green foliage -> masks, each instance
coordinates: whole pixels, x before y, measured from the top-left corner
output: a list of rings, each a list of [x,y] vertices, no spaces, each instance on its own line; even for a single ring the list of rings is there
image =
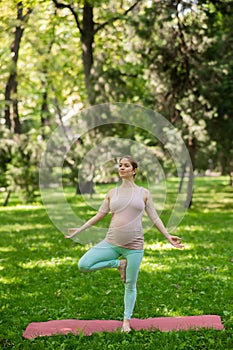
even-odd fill
[[[208,329],[162,333],[162,332],[133,331],[129,334],[115,333],[97,333],[90,336],[74,335],[46,337],[40,337],[30,340],[22,339],[22,333],[30,322],[41,322],[53,319],[122,319],[124,290],[117,271],[104,270],[89,274],[80,273],[77,268],[78,260],[88,248],[68,241],[53,227],[41,203],[30,205],[20,205],[19,198],[13,195],[10,205],[0,211],[1,268],[0,291],[1,304],[0,345],[3,349],[97,349],[181,349],[228,350],[232,348],[233,334],[232,293],[232,241],[230,234],[232,227],[232,189],[228,185],[228,178],[195,178],[194,205],[175,232],[182,237],[186,248],[181,252],[170,247],[158,232],[154,230],[148,231],[145,236],[145,252],[138,280],[138,295],[134,314],[136,318],[214,314],[220,315],[225,328],[223,331]],[[86,219],[95,212],[88,213],[81,197],[73,195],[73,188],[65,194],[75,210]],[[176,195],[177,179],[171,179],[167,182],[169,195]],[[92,200],[99,199],[110,186],[101,186]]]
[[[232,168],[232,156],[231,152],[232,146],[232,125],[231,120],[232,110],[232,85],[231,81],[232,61],[232,2],[218,1],[205,1],[201,2],[189,1],[179,3],[178,7],[175,3],[163,2],[154,2],[152,6],[153,10],[146,10],[132,20],[136,35],[133,39],[136,51],[141,57],[141,65],[149,71],[147,88],[151,90],[151,94],[155,96],[152,106],[162,113],[181,130],[184,139],[189,146],[190,142],[196,145],[193,149],[193,158],[199,157],[205,153],[205,159],[212,158],[215,168],[219,163],[220,169],[223,173],[229,173]],[[215,143],[215,154],[213,154],[213,147]],[[200,165],[197,161],[196,165],[198,169]],[[146,30],[148,25],[151,30]]]
[[[2,128],[1,132],[2,140],[0,147],[1,162],[0,165],[3,170],[1,181],[1,186],[5,186],[8,191],[21,193],[22,197],[22,200],[28,202],[33,201],[38,193],[38,174],[41,155],[44,144],[40,136],[38,136],[36,132],[31,130],[31,133],[27,135],[16,135],[11,133],[8,129]]]

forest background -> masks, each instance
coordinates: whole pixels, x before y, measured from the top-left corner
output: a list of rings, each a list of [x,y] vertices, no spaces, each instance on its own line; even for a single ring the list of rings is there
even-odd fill
[[[53,0],[2,0],[0,4],[0,45],[1,67],[0,94],[0,185],[3,196],[3,205],[7,205],[12,191],[20,191],[25,201],[32,201],[38,193],[38,173],[41,155],[50,136],[57,126],[62,126],[67,115],[73,110],[73,118],[79,118],[79,113],[86,108],[97,104],[118,102],[138,104],[161,114],[178,130],[188,148],[195,174],[215,173],[229,176],[229,180],[232,185],[233,123],[232,119],[233,105],[233,2],[229,0],[220,1],[210,0],[178,0],[174,1],[130,0],[112,1],[102,0],[65,0],[61,1]],[[141,129],[119,124],[110,129],[108,125],[89,132],[74,146],[65,160],[67,182],[77,185],[77,176],[83,155],[90,149],[97,140],[108,135],[139,141],[145,144],[159,159],[168,175],[173,172],[166,149],[148,133]],[[97,175],[92,167],[93,176],[90,181],[108,181],[110,174]]]

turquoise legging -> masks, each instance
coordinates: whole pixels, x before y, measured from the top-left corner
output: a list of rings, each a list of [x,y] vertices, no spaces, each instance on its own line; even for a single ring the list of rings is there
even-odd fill
[[[137,295],[136,287],[137,279],[140,265],[144,252],[143,250],[132,250],[116,246],[109,243],[104,240],[89,250],[79,261],[78,265],[80,270],[84,272],[94,271],[106,268],[119,268],[120,264],[120,260],[118,259],[120,256],[127,259],[126,278],[125,288],[124,303],[124,319],[130,319],[132,315],[136,299],[136,293]]]

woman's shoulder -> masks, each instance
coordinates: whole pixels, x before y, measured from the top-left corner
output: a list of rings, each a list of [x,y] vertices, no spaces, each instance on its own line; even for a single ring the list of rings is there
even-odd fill
[[[108,192],[107,191],[106,197],[110,199],[111,199],[116,190],[116,187],[111,188]]]
[[[140,188],[141,188],[143,193],[149,194],[150,193],[148,189],[144,187],[140,186]]]
[[[149,190],[141,186],[143,198],[145,202],[147,200],[150,193]]]

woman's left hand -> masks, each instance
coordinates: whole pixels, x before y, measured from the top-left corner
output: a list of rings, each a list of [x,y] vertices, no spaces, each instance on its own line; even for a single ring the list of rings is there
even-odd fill
[[[77,228],[69,228],[68,231],[68,235],[65,235],[65,238],[69,239],[75,237],[78,232],[79,234],[79,229]]]
[[[181,249],[185,248],[184,247],[183,243],[182,245],[181,242],[182,239],[180,237],[176,236],[169,236],[168,238],[169,242],[176,248]]]

